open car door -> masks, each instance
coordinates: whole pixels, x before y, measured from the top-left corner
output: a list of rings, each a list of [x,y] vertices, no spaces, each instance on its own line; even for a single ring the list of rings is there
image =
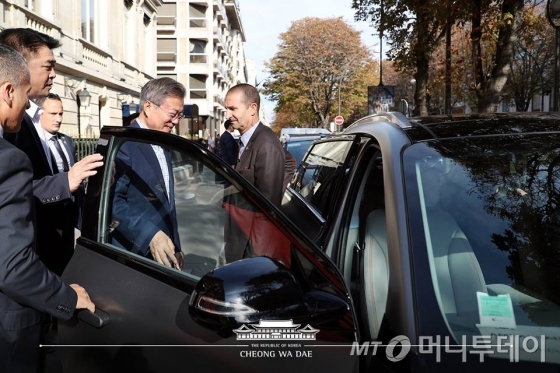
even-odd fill
[[[155,131],[120,127],[107,127],[102,130],[97,151],[104,156],[104,167],[88,181],[81,236],[77,241],[75,252],[63,276],[65,282],[83,285],[97,308],[95,313],[83,310],[68,322],[59,324],[59,350],[65,372],[168,372],[178,368],[191,371],[216,371],[227,368],[229,372],[309,370],[321,368],[339,372],[357,371],[357,357],[350,355],[352,343],[359,339],[353,305],[341,274],[333,263],[277,209],[228,165],[206,149],[184,138]],[[174,211],[183,264],[181,270],[164,266],[146,255],[153,227],[170,220],[170,211]],[[169,206],[164,206],[150,182],[141,177],[136,167],[150,164],[146,154],[157,145],[172,159],[172,183],[167,194]],[[144,149],[133,158],[131,148]]]

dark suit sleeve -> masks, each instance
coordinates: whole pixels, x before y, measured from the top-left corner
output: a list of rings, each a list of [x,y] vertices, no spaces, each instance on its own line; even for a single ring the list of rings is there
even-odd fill
[[[42,204],[57,203],[63,201],[63,200],[72,198],[72,194],[70,192],[67,171],[50,176],[46,176],[37,180],[33,180],[33,194]]]
[[[76,148],[74,139],[72,137],[64,135],[66,140],[68,144],[68,148],[67,151],[69,152],[69,156],[71,159],[71,165],[75,164],[77,160],[76,157]]]
[[[4,144],[0,149],[0,217],[0,269],[0,292],[18,304],[30,307],[40,311],[49,313],[55,317],[62,319],[69,319],[74,312],[77,300],[77,294],[57,276],[48,270],[40,260],[33,247],[34,235],[34,218],[32,186],[32,171],[29,159],[20,150]]]

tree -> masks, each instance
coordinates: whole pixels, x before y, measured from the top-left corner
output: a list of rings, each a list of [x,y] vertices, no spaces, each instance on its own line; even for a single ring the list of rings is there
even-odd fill
[[[271,74],[263,91],[270,100],[276,102],[275,112],[283,122],[281,126],[286,125],[285,121],[298,119],[298,123],[304,123],[309,125],[327,127],[332,118],[338,111],[338,95],[340,87],[340,98],[344,97],[344,103],[340,109],[342,115],[348,115],[360,105],[367,106],[367,89],[360,88],[376,79],[375,70],[371,68],[372,60],[369,50],[360,40],[360,33],[339,18],[306,18],[293,22],[288,30],[280,35],[281,43],[275,56],[265,64]],[[286,111],[291,111],[290,116]]]
[[[546,92],[552,91],[555,54],[554,45],[554,32],[544,14],[542,7],[530,8],[524,10],[521,28],[518,34],[518,38],[513,45],[514,57],[510,63],[510,76],[504,88],[504,102],[514,101],[517,111],[527,111],[531,102],[536,95],[541,95],[540,105],[532,105],[542,109],[543,105],[542,99]]]
[[[445,28],[448,23],[453,23],[463,9],[462,2],[450,0],[405,0],[401,1],[389,0],[353,0],[352,6],[356,11],[354,17],[358,20],[370,21],[373,26],[380,30],[380,34],[387,36],[391,45],[389,53],[390,59],[395,62],[395,68],[399,70],[414,70],[414,77],[416,81],[415,98],[415,115],[428,115],[427,97],[429,76],[429,63],[431,59],[431,54],[445,34]]]
[[[353,8],[356,9],[355,18],[359,20],[368,20],[382,32],[386,30],[391,46],[389,57],[395,61],[397,69],[414,68],[416,83],[415,103],[418,109],[416,114],[424,115],[428,114],[427,93],[430,85],[430,62],[434,51],[440,43],[448,25],[458,25],[470,29],[470,51],[469,62],[471,79],[474,83],[471,88],[475,98],[475,106],[480,113],[494,111],[500,100],[511,69],[510,63],[514,55],[513,47],[517,39],[517,31],[521,29],[524,0],[469,0],[465,1],[447,0],[405,0],[401,1],[389,0],[353,0]]]

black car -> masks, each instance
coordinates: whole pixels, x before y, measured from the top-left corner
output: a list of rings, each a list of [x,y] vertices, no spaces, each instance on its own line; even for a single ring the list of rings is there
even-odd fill
[[[103,128],[96,151],[104,156],[104,167],[88,181],[81,233],[73,256],[63,275],[66,282],[84,285],[96,306],[96,312],[79,311],[76,318],[59,325],[59,352],[65,372],[156,372],[187,371],[269,372],[322,367],[351,372],[357,367],[358,357],[350,354],[350,345],[359,339],[354,309],[342,276],[334,263],[266,199],[220,158],[197,143],[178,136],[155,131],[121,127]],[[130,142],[158,145],[170,151],[173,167],[175,206],[184,261],[182,270],[173,269],[125,249],[116,242],[121,223],[113,215],[113,203],[120,177],[114,164],[120,148]],[[233,239],[246,242],[248,254],[246,259],[226,264],[224,260],[230,230],[235,228],[238,233]],[[132,169],[121,176],[143,195],[154,211],[160,211],[158,199]],[[147,225],[156,224],[167,217],[156,213],[144,218],[143,211],[133,210],[131,220],[148,218]]]
[[[360,119],[342,133],[314,143],[284,196],[282,211],[328,255],[342,272],[357,313],[361,341],[373,341],[388,344],[405,336],[411,347],[405,359],[406,371],[484,370],[501,369],[525,371],[536,369],[557,371],[560,361],[558,338],[560,330],[560,132],[560,117],[546,115],[500,115],[409,119],[398,113],[385,113]]]
[[[84,285],[97,306],[96,314],[80,310],[77,318],[59,326],[62,359],[65,371],[94,372],[119,371],[166,372],[175,369],[214,371],[303,371],[323,369],[329,371],[488,371],[497,369],[559,371],[558,334],[560,323],[557,260],[558,200],[559,120],[552,117],[486,118],[425,124],[426,120],[410,120],[395,112],[366,117],[341,134],[317,141],[309,151],[285,195],[280,211],[223,161],[196,144],[178,136],[130,128],[103,128],[97,151],[105,156],[105,168],[89,180],[82,233],[63,279]],[[148,143],[168,148],[173,156],[176,203],[184,262],[181,272],[112,245],[113,233],[118,223],[112,219],[113,162],[121,145],[129,141]],[[223,260],[228,228],[233,224],[247,244],[247,258],[226,265]]]

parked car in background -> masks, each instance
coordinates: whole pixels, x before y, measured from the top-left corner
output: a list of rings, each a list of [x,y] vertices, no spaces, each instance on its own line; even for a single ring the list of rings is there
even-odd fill
[[[283,128],[281,130],[280,139],[284,148],[294,156],[298,166],[306,152],[314,140],[324,137],[331,134],[331,132],[325,129],[319,128]]]
[[[82,235],[63,277],[68,283],[82,283],[97,306],[96,312],[79,311],[76,319],[59,324],[60,352],[66,372],[130,371],[167,372],[187,366],[193,371],[272,372],[323,370],[341,372],[493,372],[559,371],[560,290],[560,245],[560,119],[544,116],[467,119],[463,121],[443,120],[429,125],[426,119],[409,120],[399,113],[385,113],[363,118],[340,134],[315,141],[286,192],[280,211],[217,156],[193,142],[171,134],[131,128],[103,128],[97,149],[105,158],[105,166],[89,180],[84,211]],[[113,245],[113,234],[120,223],[112,217],[113,163],[120,147],[128,142],[149,143],[170,151],[173,164],[175,202],[184,265],[179,271]],[[245,244],[245,258],[225,265],[222,260],[232,237]],[[129,179],[140,191],[146,187],[130,171]],[[154,224],[165,217],[153,214]],[[148,191],[145,199],[157,203]],[[195,164],[203,164],[199,175]]]

